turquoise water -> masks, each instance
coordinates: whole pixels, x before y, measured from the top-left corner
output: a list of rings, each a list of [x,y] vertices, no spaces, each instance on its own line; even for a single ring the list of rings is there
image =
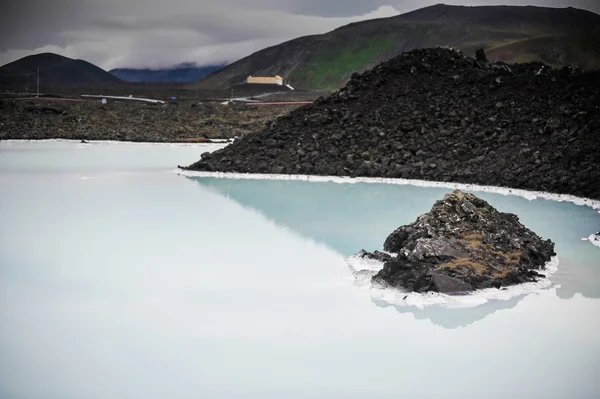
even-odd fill
[[[359,183],[353,184],[190,178],[173,173],[174,165],[194,162],[200,153],[219,146],[167,146],[140,144],[81,144],[66,142],[0,143],[0,378],[0,398],[372,398],[425,397],[450,398],[493,397],[596,398],[600,388],[596,373],[600,366],[600,249],[582,240],[600,227],[600,213],[571,204],[482,193],[478,194],[500,210],[517,213],[527,227],[555,241],[561,265],[551,279],[555,286],[542,292],[465,309],[395,307],[373,302],[368,294],[356,287],[344,258],[363,249],[380,249],[384,239],[395,227],[412,221],[446,193],[446,189]]]

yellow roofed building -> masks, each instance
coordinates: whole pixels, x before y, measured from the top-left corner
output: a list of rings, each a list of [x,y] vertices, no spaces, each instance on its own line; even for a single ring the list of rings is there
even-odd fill
[[[248,76],[247,81],[248,84],[274,84],[282,86],[283,84],[283,79],[281,76],[277,75],[273,77],[260,77]]]

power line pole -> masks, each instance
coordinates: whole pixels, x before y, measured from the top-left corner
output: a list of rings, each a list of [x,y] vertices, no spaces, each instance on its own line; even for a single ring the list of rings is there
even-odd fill
[[[37,94],[39,97],[40,92],[39,91],[39,65],[37,68]]]

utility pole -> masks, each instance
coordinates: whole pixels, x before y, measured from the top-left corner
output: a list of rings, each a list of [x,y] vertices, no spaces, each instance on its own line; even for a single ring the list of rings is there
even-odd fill
[[[40,92],[39,91],[39,65],[37,68],[37,94],[39,97]]]

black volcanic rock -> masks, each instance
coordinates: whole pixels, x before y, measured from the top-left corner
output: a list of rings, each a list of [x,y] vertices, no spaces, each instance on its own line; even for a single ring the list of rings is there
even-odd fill
[[[600,73],[582,73],[575,68],[555,70],[541,63],[518,64],[484,63],[453,49],[435,48],[407,52],[360,75],[355,73],[347,86],[332,95],[300,108],[280,118],[266,129],[246,136],[231,145],[188,167],[192,170],[252,173],[273,173],[404,178],[501,186],[568,194],[600,199]]]
[[[487,63],[488,61],[487,57],[483,48],[481,48],[475,51],[475,57],[478,61],[482,62]]]
[[[99,140],[205,143],[217,138],[231,138],[264,128],[274,118],[298,106],[292,105],[282,105],[275,108],[261,107],[248,107],[241,105],[221,106],[204,102],[199,104],[195,101],[186,99],[164,104],[154,104],[132,101],[110,101],[103,105],[98,98],[79,102],[69,101],[52,101],[42,98],[31,98],[24,100],[0,99],[0,140],[11,139],[24,139],[33,140],[44,139]],[[158,91],[165,97],[167,93]]]
[[[384,267],[372,278],[375,282],[413,292],[437,292],[453,294],[488,288],[498,288],[537,280],[540,275],[538,271],[542,270],[555,254],[553,242],[541,238],[521,224],[517,215],[499,212],[486,202],[471,194],[456,190],[436,203],[429,213],[420,216],[414,223],[399,227],[384,242],[384,251],[398,254],[394,257],[381,252],[369,253],[362,251],[358,256],[384,261]]]

